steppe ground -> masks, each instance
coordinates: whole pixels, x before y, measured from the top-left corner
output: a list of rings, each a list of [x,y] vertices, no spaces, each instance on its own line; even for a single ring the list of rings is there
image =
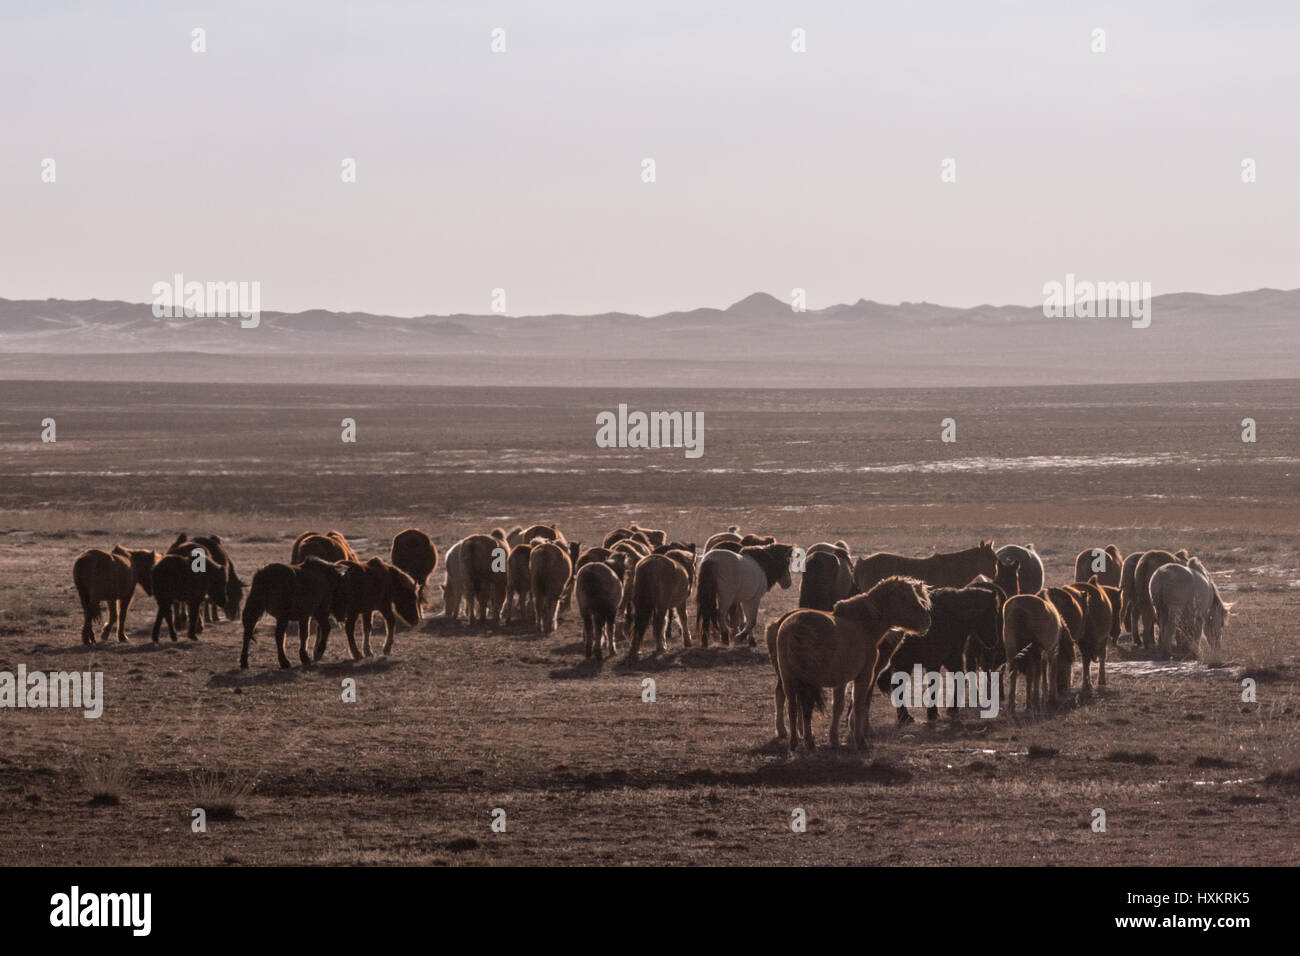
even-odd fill
[[[0,397],[0,670],[103,670],[106,701],[100,720],[60,710],[0,710],[0,863],[9,864],[860,864],[1294,864],[1300,829],[1293,810],[1300,767],[1295,681],[1298,670],[1300,381],[1184,385],[887,391],[645,390],[6,382]],[[887,701],[874,701],[872,753],[786,756],[774,738],[771,668],[764,648],[671,649],[636,666],[585,663],[574,613],[545,639],[525,626],[482,628],[442,620],[440,606],[398,636],[392,657],[351,662],[337,634],[320,666],[278,669],[264,620],[249,671],[238,670],[239,625],[212,625],[198,642],[149,642],[154,602],[137,593],[128,643],[83,647],[70,564],[84,547],[166,546],[179,531],[223,535],[245,580],[263,563],[285,559],[301,530],[340,528],[363,555],[385,554],[392,533],[414,524],[445,548],[466,533],[549,520],[586,545],[630,520],[697,542],[732,523],[800,544],[845,537],[857,553],[885,549],[919,554],[965,547],[983,538],[1036,545],[1052,583],[1066,583],[1081,547],[1186,547],[1204,559],[1235,607],[1218,660],[1160,671],[1125,638],[1104,691],[1045,718],[966,718],[898,729]],[[678,450],[599,450],[594,443],[596,413],[618,406],[705,413],[705,455],[690,461]],[[193,834],[190,815],[210,774],[222,789],[254,784],[233,815]],[[794,589],[765,599],[763,622],[794,605]],[[95,775],[115,776],[116,802],[91,799]],[[357,443],[339,441],[343,417],[356,419]],[[942,419],[956,419],[957,442],[939,441]],[[57,419],[57,442],[39,441],[45,417]],[[1258,702],[1243,702],[1243,676],[1258,681]],[[1244,417],[1257,421],[1258,442],[1241,442]],[[507,832],[490,830],[493,808],[506,810]],[[791,831],[793,809],[807,811],[807,833]],[[342,703],[341,684],[355,677],[357,702]],[[644,678],[656,681],[657,701],[642,702]],[[1106,833],[1091,829],[1094,808],[1105,809]]]

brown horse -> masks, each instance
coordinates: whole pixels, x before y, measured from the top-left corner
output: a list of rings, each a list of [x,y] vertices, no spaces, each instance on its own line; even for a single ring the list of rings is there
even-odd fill
[[[504,561],[498,565],[498,558],[508,557],[505,542],[490,535],[477,534],[468,536],[459,543],[459,561],[462,566],[465,586],[464,597],[467,603],[467,619],[472,622],[477,608],[477,621],[482,624],[485,620],[495,624],[499,622],[506,593],[507,565]]]
[[[372,613],[378,612],[385,622],[386,634],[382,653],[386,656],[391,653],[397,615],[410,625],[418,623],[421,617],[418,585],[403,569],[373,557],[364,564],[351,561],[338,562],[336,566],[344,570],[344,607],[340,622],[344,624],[350,654],[353,660],[371,656]],[[312,660],[319,661],[325,652],[329,632],[322,631],[316,642]],[[363,631],[363,650],[359,651],[355,641],[355,627],[359,617]]]
[[[534,545],[529,556],[529,581],[538,630],[542,633],[551,633],[556,629],[560,599],[568,587],[572,572],[572,561],[566,548],[555,542],[544,542]]]
[[[964,587],[981,573],[993,580],[998,572],[998,558],[992,542],[981,541],[978,546],[951,553],[936,553],[924,558],[914,558],[886,552],[878,552],[858,559],[854,566],[854,585],[862,594],[888,576],[904,576],[914,578],[932,587]]]
[[[1026,672],[1027,706],[1036,710],[1040,705],[1040,683],[1047,686],[1049,700],[1054,704],[1058,696],[1058,684],[1055,678],[1056,664],[1063,635],[1068,639],[1068,630],[1059,612],[1046,598],[1037,595],[1022,594],[1009,597],[1003,607],[1003,638],[1009,678],[1007,697],[1008,713],[1015,713],[1016,676],[1022,668]]]
[[[808,554],[804,567],[798,601],[799,607],[830,611],[838,601],[853,595],[854,589],[851,565],[846,557],[834,552],[816,552]]]
[[[340,531],[332,530],[323,535],[315,532],[304,532],[295,540],[291,554],[291,564],[300,564],[310,557],[317,557],[327,562],[334,562],[344,560],[355,561],[359,558]]]
[[[412,528],[401,531],[393,538],[390,549],[390,558],[391,564],[401,569],[416,583],[418,600],[423,607],[432,603],[428,600],[427,585],[428,578],[438,566],[438,554],[436,546],[430,537],[422,531]]]
[[[575,591],[580,615],[583,623],[585,657],[601,660],[607,645],[610,655],[617,653],[616,634],[616,621],[623,590],[622,576],[619,570],[602,561],[591,561],[581,566],[576,575]]]
[[[504,612],[504,622],[509,625],[515,617],[527,618],[531,613],[535,621],[535,610],[532,605],[530,567],[530,561],[533,545],[523,542],[511,548],[507,560],[507,579]]]
[[[236,593],[228,588],[227,568],[209,555],[204,561],[203,570],[195,570],[194,562],[198,560],[187,554],[167,554],[158,560],[152,571],[152,583],[157,612],[152,632],[152,642],[158,643],[162,624],[165,619],[172,642],[177,640],[175,625],[175,606],[184,604],[188,613],[188,638],[198,640],[198,630],[201,626],[201,604],[208,599],[223,610],[231,621],[239,615],[238,603],[242,594],[242,584]]]
[[[343,620],[347,615],[346,567],[312,557],[298,565],[269,564],[254,574],[242,617],[244,634],[239,667],[247,669],[249,649],[256,625],[265,612],[275,619],[275,643],[280,668],[290,668],[290,663],[285,653],[285,638],[289,621],[297,621],[300,641],[299,656],[304,667],[313,663],[306,649],[310,621],[317,622],[317,645],[324,645],[328,638],[331,615]]]
[[[160,555],[149,549],[127,549],[117,546],[111,554],[95,548],[84,551],[74,561],[73,578],[84,615],[82,638],[84,644],[92,644],[95,640],[92,623],[101,620],[100,602],[107,603],[109,618],[100,639],[105,642],[116,625],[119,642],[126,642],[125,619],[138,584],[148,595],[152,595],[152,570]]]
[[[801,734],[808,750],[815,748],[811,725],[812,709],[823,707],[823,687],[834,687],[830,740],[832,748],[838,746],[839,722],[845,699],[845,685],[852,680],[855,688],[850,745],[855,749],[866,748],[872,687],[878,674],[879,647],[885,635],[892,627],[914,634],[926,633],[930,625],[930,600],[926,586],[918,580],[892,576],[877,584],[868,592],[839,602],[832,613],[808,609],[797,609],[781,622],[776,637],[777,666],[788,709],[790,738],[789,749],[794,754]]]
[[[1076,585],[1086,596],[1086,605],[1082,633],[1077,639],[1083,671],[1083,689],[1091,694],[1090,665],[1094,659],[1098,664],[1098,686],[1104,687],[1106,683],[1105,669],[1108,640],[1111,634],[1115,618],[1114,610],[1104,587],[1099,584],[1099,575],[1094,575],[1089,581]]]
[[[1088,582],[1095,574],[1100,585],[1118,587],[1120,584],[1124,559],[1114,545],[1109,545],[1104,548],[1091,548],[1081,551],[1077,556],[1075,566],[1075,582]]]
[[[692,644],[686,610],[691,584],[691,572],[685,559],[685,552],[670,552],[666,554],[652,554],[640,560],[633,570],[632,580],[634,617],[631,643],[626,659],[630,661],[636,660],[647,626],[653,621],[657,652],[665,652],[665,634],[669,614],[676,610],[683,630],[684,646],[688,647]]]

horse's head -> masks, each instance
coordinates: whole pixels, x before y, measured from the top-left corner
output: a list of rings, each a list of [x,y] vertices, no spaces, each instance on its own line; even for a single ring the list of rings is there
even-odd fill
[[[868,615],[879,623],[905,632],[919,635],[927,632],[931,623],[931,603],[928,589],[925,584],[915,579],[898,576],[892,576],[878,583],[863,596],[847,599],[836,604],[836,614],[842,605],[855,610],[860,609],[866,613],[858,615],[865,621]]]
[[[794,547],[790,545],[769,544],[768,548],[772,549],[781,564],[781,576],[776,580],[784,590],[792,587],[792,575],[790,567]]]
[[[987,541],[981,540],[976,550],[976,568],[978,574],[983,574],[991,578],[995,578],[998,568],[999,560],[992,540]]]
[[[1012,558],[997,558],[994,582],[1008,597],[1019,593],[1019,562]]]
[[[420,601],[418,589],[414,581],[406,572],[394,566],[388,566],[387,570],[390,580],[390,592],[394,611],[407,623],[413,625],[421,621]]]
[[[230,568],[229,580],[225,584],[225,593],[222,602],[222,608],[228,620],[234,621],[239,619],[245,584],[237,575],[232,564]]]
[[[1223,633],[1232,605],[1224,603],[1216,592],[1213,598],[1210,610],[1207,617],[1206,626],[1207,637],[1212,648],[1217,650],[1219,648]]]

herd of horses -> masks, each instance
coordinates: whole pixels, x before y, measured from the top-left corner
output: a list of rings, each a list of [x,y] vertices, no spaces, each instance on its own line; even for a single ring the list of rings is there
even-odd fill
[[[576,600],[587,659],[616,654],[620,638],[627,644],[626,660],[637,660],[647,629],[653,630],[657,652],[665,652],[675,619],[685,647],[693,646],[687,603],[694,592],[698,643],[754,644],[760,601],[774,587],[791,588],[794,573],[801,573],[798,606],[766,626],[766,644],[774,671],[777,733],[794,752],[800,739],[812,750],[811,719],[827,688],[833,688],[832,747],[850,684],[854,689],[850,746],[865,747],[872,686],[889,696],[889,674],[920,666],[927,672],[999,672],[1009,711],[1015,712],[1017,678],[1023,676],[1030,709],[1054,705],[1070,688],[1073,664],[1081,662],[1083,691],[1092,692],[1091,664],[1097,662],[1097,685],[1106,685],[1106,650],[1124,634],[1167,659],[1177,649],[1195,653],[1202,637],[1217,649],[1229,611],[1204,564],[1186,551],[1147,550],[1123,556],[1113,545],[1080,551],[1070,583],[1048,586],[1042,560],[1031,545],[996,548],[991,540],[963,550],[915,558],[881,551],[855,558],[845,541],[821,542],[804,549],[732,527],[709,538],[702,547],[635,524],[613,530],[594,548],[570,542],[554,523],[468,535],[442,555],[444,617],[491,625],[523,619],[547,635]],[[99,639],[126,641],[125,620],[137,587],[157,602],[152,641],[158,642],[164,622],[173,641],[180,622],[193,640],[220,612],[244,625],[240,666],[247,669],[256,627],[264,615],[273,618],[278,664],[292,666],[284,648],[289,623],[297,623],[300,662],[308,666],[324,656],[333,621],[343,626],[352,659],[370,656],[373,614],[385,621],[384,655],[392,650],[397,617],[414,626],[431,603],[429,579],[441,563],[437,546],[422,530],[406,529],[393,537],[388,558],[361,560],[341,532],[305,532],[294,541],[288,563],[269,563],[244,584],[221,537],[179,535],[164,552],[145,549],[86,550],[74,562],[73,575],[84,617],[82,641],[92,645],[103,603],[110,613]],[[898,708],[899,721],[912,720],[905,706]],[[354,638],[360,620],[363,646]]]

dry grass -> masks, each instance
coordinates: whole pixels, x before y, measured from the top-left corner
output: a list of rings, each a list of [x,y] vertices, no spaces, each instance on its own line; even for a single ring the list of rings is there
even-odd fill
[[[130,791],[135,774],[128,760],[119,754],[106,754],[94,757],[80,754],[72,762],[83,789],[91,795],[90,804],[98,806],[119,806]]]
[[[240,770],[224,771],[201,770],[190,773],[190,788],[194,806],[203,809],[208,820],[230,820],[239,818],[239,811],[256,786],[256,778],[251,774]]]

